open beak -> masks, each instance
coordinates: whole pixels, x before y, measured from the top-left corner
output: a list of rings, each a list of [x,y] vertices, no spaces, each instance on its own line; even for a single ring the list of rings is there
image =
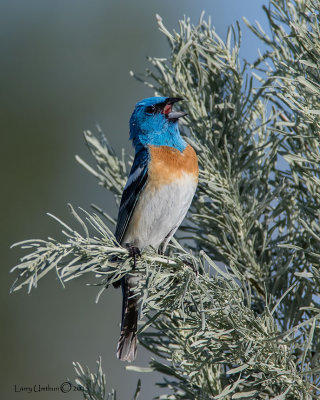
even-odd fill
[[[178,111],[169,111],[171,112],[167,113],[167,117],[169,121],[175,122],[180,118],[186,116],[187,114],[186,112]],[[171,97],[173,98],[167,98],[165,103],[172,106],[175,103],[184,99],[180,98],[175,98]]]
[[[175,111],[176,112],[171,112],[167,114],[167,116],[168,120],[173,121],[177,121],[178,119],[187,115],[187,112]]]

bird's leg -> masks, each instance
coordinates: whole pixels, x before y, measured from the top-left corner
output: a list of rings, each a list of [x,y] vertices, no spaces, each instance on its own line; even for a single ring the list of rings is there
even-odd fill
[[[188,261],[184,261],[184,264],[192,269],[192,271],[196,274],[194,275],[198,276],[198,270],[193,263],[192,263]]]
[[[169,241],[170,240],[165,240],[159,247],[158,250],[158,254],[162,256],[163,255],[164,255],[165,250]],[[192,269],[196,276],[198,275],[198,271],[194,264],[188,261],[184,261],[184,264]],[[171,232],[167,235],[166,239],[171,235]]]
[[[137,256],[141,256],[141,252],[140,252],[139,248],[131,246],[128,244],[126,244],[126,247],[128,251],[130,256],[132,257],[134,262],[133,267],[134,270],[136,267],[136,260]],[[116,288],[120,287],[122,280],[118,280],[112,284],[114,288]],[[107,286],[106,287],[107,289]]]
[[[133,258],[134,264],[133,263],[134,267],[132,268],[136,269],[136,258],[141,256],[141,253],[139,248],[133,246],[127,245],[126,246],[127,248],[130,256]]]

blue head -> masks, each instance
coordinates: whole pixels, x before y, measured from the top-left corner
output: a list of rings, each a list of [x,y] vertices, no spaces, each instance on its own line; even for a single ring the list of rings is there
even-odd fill
[[[180,135],[178,127],[178,119],[187,114],[184,112],[176,112],[172,111],[172,107],[175,102],[182,100],[181,98],[159,97],[149,97],[137,103],[134,111],[130,119],[130,137],[136,150],[149,145],[174,147],[180,151],[183,151],[187,145]]]

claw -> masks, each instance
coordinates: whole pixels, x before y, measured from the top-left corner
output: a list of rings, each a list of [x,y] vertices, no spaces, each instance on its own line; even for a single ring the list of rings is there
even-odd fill
[[[184,264],[192,269],[192,270],[195,274],[197,277],[199,272],[198,271],[198,270],[193,263],[186,261],[184,261]]]
[[[129,254],[133,259],[134,263],[134,270],[136,267],[136,258],[141,256],[141,253],[139,248],[128,245],[125,247],[127,247]]]

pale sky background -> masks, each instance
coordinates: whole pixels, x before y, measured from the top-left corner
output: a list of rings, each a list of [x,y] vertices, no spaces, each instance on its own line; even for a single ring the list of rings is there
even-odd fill
[[[76,153],[91,161],[83,142],[82,130],[94,129],[96,121],[100,124],[112,145],[119,151],[123,146],[133,154],[128,138],[128,121],[136,101],[154,94],[150,90],[129,76],[129,69],[142,74],[148,65],[147,56],[168,57],[168,45],[163,35],[158,31],[155,14],[160,14],[169,30],[178,27],[178,21],[185,13],[196,24],[203,9],[210,16],[218,34],[224,39],[229,25],[239,19],[243,32],[241,57],[253,61],[261,45],[240,19],[245,16],[251,21],[257,20],[266,27],[266,19],[262,11],[263,1],[237,0],[114,1],[100,0],[0,0],[0,66],[1,170],[2,274],[1,278],[2,330],[2,388],[3,398],[16,400],[33,399],[81,399],[77,393],[61,394],[42,393],[38,394],[15,393],[14,386],[23,387],[37,384],[59,386],[67,377],[74,378],[72,361],[78,361],[94,370],[96,361],[101,354],[109,388],[117,389],[119,399],[131,399],[139,374],[125,371],[124,364],[116,360],[115,351],[118,338],[121,309],[121,290],[108,289],[96,306],[94,300],[98,289],[85,286],[86,279],[74,280],[63,289],[53,273],[41,280],[38,288],[28,296],[24,290],[9,296],[9,289],[14,277],[7,273],[23,253],[18,250],[8,250],[11,244],[22,239],[54,237],[62,239],[59,226],[44,214],[51,212],[67,222],[71,221],[66,204],[71,203],[89,210],[91,202],[98,204],[115,217],[117,211],[111,198],[73,158]],[[141,400],[150,399],[160,391],[154,387],[154,381],[161,381],[161,377],[154,374],[143,374]],[[136,364],[146,366],[150,355],[139,346]]]

